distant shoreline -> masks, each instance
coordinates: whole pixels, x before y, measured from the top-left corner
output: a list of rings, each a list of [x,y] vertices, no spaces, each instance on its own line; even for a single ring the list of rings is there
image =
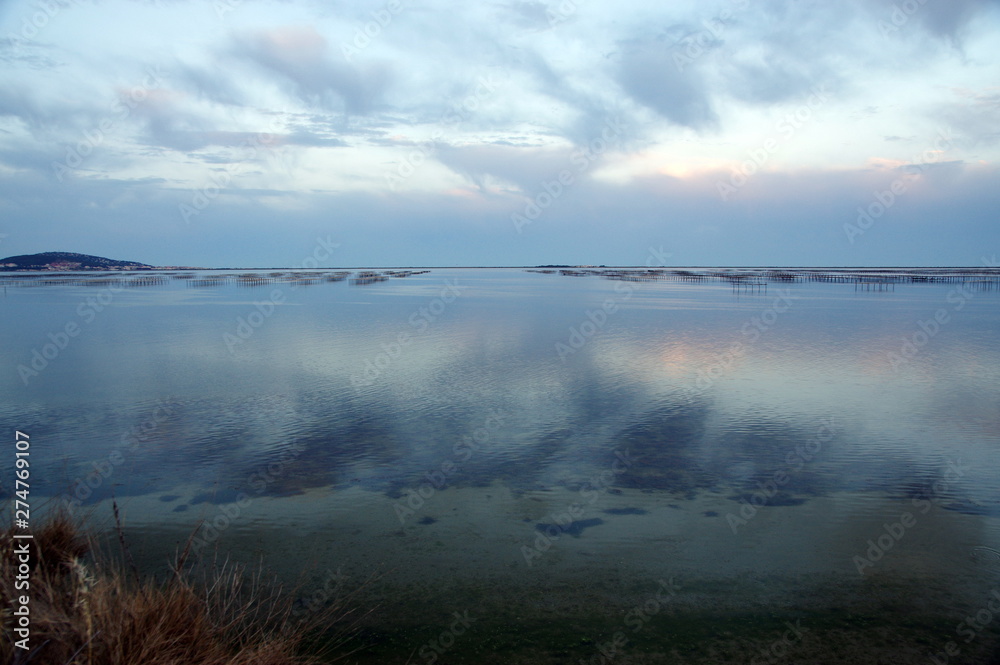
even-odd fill
[[[317,267],[313,268],[279,267],[212,267],[174,266],[153,266],[129,268],[113,267],[81,267],[72,269],[56,268],[20,268],[0,267],[1,273],[52,273],[63,274],[108,272],[125,273],[129,272],[202,271],[276,271],[356,270],[473,269],[540,269],[609,270],[626,269],[631,270],[644,269],[660,271],[681,270],[797,270],[811,271],[822,270],[868,272],[921,271],[946,270],[950,271],[961,270],[989,272],[1000,271],[1000,266],[805,266],[757,265],[688,265],[666,266],[620,265],[561,265],[518,265],[474,266],[470,265],[446,266],[424,265],[374,266],[370,265]]]

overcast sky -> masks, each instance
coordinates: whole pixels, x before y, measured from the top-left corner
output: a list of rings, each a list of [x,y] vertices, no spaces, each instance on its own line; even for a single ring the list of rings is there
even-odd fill
[[[1000,0],[733,0],[661,3],[587,0],[463,3],[436,0],[344,2],[54,0],[0,3],[0,256],[72,250],[159,265],[267,267],[296,265],[312,254],[319,237],[338,244],[329,266],[601,264],[738,265],[979,265],[1000,250]]]

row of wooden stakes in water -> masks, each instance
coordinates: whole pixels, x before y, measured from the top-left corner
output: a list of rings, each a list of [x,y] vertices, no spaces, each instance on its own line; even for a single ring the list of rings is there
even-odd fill
[[[138,287],[162,285],[168,283],[168,278],[162,275],[141,275],[137,276],[117,274],[108,275],[104,274],[83,275],[71,274],[56,277],[44,274],[25,275],[21,274],[0,276],[0,285],[5,286],[33,287],[54,286],[83,286],[106,287]]]
[[[292,283],[298,285],[309,285],[322,283],[347,281],[353,285],[363,285],[375,283],[393,278],[402,278],[431,272],[428,270],[389,270],[385,271],[361,271],[355,274],[350,271],[337,271],[324,273],[295,271],[285,272],[276,271],[265,273],[249,273],[213,275],[190,280],[189,285],[196,287],[218,286],[231,283],[243,286],[261,286],[276,283]]]
[[[15,274],[0,276],[0,285],[26,287],[61,286],[128,287],[159,286],[168,283],[168,279],[183,280],[189,287],[216,287],[231,284],[250,287],[282,283],[301,285],[346,281],[353,285],[367,285],[394,278],[402,278],[431,272],[428,270],[389,270],[385,271],[361,271],[356,274],[350,271],[338,271],[322,273],[297,271],[282,271],[209,274],[171,271],[153,274],[89,273],[71,273],[55,276],[49,273]]]
[[[768,283],[817,282],[854,284],[857,290],[891,290],[893,285],[904,283],[960,283],[977,290],[990,290],[1000,287],[1000,270],[991,268],[973,269],[881,270],[811,269],[785,270],[767,269],[753,270],[709,269],[704,270],[604,268],[595,269],[564,268],[560,269],[531,269],[526,272],[579,277],[596,276],[616,280],[641,282],[656,281],[704,282],[713,281],[725,281],[737,288],[765,288]]]

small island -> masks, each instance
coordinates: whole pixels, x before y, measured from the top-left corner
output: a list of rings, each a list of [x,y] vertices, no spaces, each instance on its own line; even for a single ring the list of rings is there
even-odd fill
[[[97,270],[103,271],[116,270],[122,271],[151,270],[154,266],[132,261],[115,260],[97,256],[70,252],[45,252],[36,254],[11,256],[0,260],[0,270],[7,271],[74,271]]]

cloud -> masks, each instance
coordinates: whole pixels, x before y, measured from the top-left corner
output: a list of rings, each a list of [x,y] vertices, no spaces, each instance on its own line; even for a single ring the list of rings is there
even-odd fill
[[[629,114],[619,101],[607,94],[607,90],[614,83],[606,78],[603,64],[600,69],[591,68],[586,77],[579,77],[579,70],[575,68],[558,72],[539,51],[529,50],[523,54],[522,64],[538,83],[537,91],[541,94],[556,100],[566,106],[568,118],[563,114],[554,114],[545,118],[550,130],[578,145],[585,145],[598,136],[609,119]],[[634,127],[636,123],[628,123]]]
[[[959,136],[961,142],[973,149],[995,145],[1000,142],[1000,85],[978,90],[956,89],[952,91],[956,101],[936,106],[931,112],[931,117],[953,129]]]
[[[233,75],[232,63],[228,63],[222,58],[215,57],[210,67],[189,64],[179,62],[173,69],[170,82],[181,89],[187,90],[205,99],[221,104],[233,106],[244,106],[248,100],[248,96],[243,88],[239,83],[239,77]]]
[[[0,117],[5,116],[19,119],[35,135],[48,138],[56,132],[69,130],[75,132],[93,127],[101,117],[108,114],[109,109],[100,107],[85,95],[66,95],[43,88],[34,88],[20,81],[11,81],[6,84],[0,98]]]
[[[147,244],[121,248],[117,253],[155,264],[278,265],[282,255],[298,252],[318,234],[330,234],[344,245],[344,265],[540,264],[553,262],[633,264],[644,260],[649,246],[664,246],[678,264],[870,265],[927,262],[934,264],[975,264],[983,247],[1000,245],[1000,232],[991,213],[1000,206],[999,169],[942,163],[921,172],[886,214],[852,246],[844,236],[843,225],[856,219],[857,209],[908,172],[904,169],[831,172],[818,169],[796,173],[759,173],[730,202],[722,202],[715,192],[715,180],[728,174],[710,172],[686,179],[655,175],[618,183],[592,179],[567,189],[522,235],[515,232],[509,215],[524,208],[520,192],[409,192],[388,196],[350,191],[323,193],[253,188],[224,192],[188,226],[178,217],[178,203],[190,203],[192,190],[153,180],[74,180],[62,185],[25,173],[0,180],[0,194],[11,253],[46,250],[46,237],[90,243],[86,238],[106,237],[121,245],[122,238],[147,239]],[[448,157],[449,162],[519,180],[525,188],[559,162],[559,153],[524,155],[504,151],[457,153]],[[946,218],[948,242],[927,242]],[[515,171],[543,158],[549,161],[522,177]],[[234,251],[233,238],[240,238],[240,251]]]
[[[675,57],[676,52],[658,43],[645,43],[623,48],[617,78],[619,84],[633,99],[655,111],[664,118],[675,124],[697,130],[715,129],[718,125],[719,119],[714,109],[704,76],[696,65],[679,65]]]
[[[758,62],[746,62],[734,64],[729,76],[729,90],[740,99],[756,103],[770,104],[783,101],[795,96],[806,90],[817,81],[814,75],[798,64],[787,61],[780,55],[766,54]]]
[[[884,39],[905,39],[913,27],[921,28],[926,34],[960,48],[969,29],[979,19],[988,19],[988,12],[1000,9],[1000,0],[950,0],[946,2],[938,2],[934,0],[911,0],[907,3],[896,0],[869,0],[867,7],[878,24],[878,29]]]
[[[518,25],[529,28],[544,29],[550,28],[556,16],[546,3],[533,1],[517,1],[498,4],[498,7],[504,17]]]
[[[135,117],[144,125],[148,144],[165,147],[180,151],[196,150],[211,143],[206,139],[213,131],[213,123],[207,118],[192,111],[188,102],[186,93],[177,90],[151,89],[146,92],[142,99],[134,104],[133,111]]]
[[[234,53],[252,63],[279,81],[290,84],[294,94],[300,101],[308,105],[353,115],[370,113],[385,93],[392,79],[392,69],[385,64],[375,63],[355,66],[345,62],[334,61],[329,58],[327,41],[314,27],[285,27],[245,34],[238,37]]]
[[[53,68],[59,65],[60,61],[53,56],[54,48],[49,44],[27,39],[10,32],[6,38],[0,38],[0,61],[16,66],[21,66],[36,70],[44,70]]]
[[[459,146],[455,147],[443,145],[438,147],[436,155],[441,163],[455,172],[467,178],[478,187],[485,188],[489,178],[513,185],[522,192],[533,196],[544,180],[553,180],[561,170],[572,169],[571,158],[574,151],[567,148],[528,148],[497,145]]]
[[[112,236],[118,223],[170,255],[145,262],[260,264],[291,230],[338,229],[357,246],[356,263],[453,262],[521,263],[642,261],[649,244],[676,245],[675,255],[704,263],[760,261],[899,262],[938,250],[955,262],[973,244],[966,236],[977,232],[982,245],[998,239],[984,221],[997,202],[985,175],[999,159],[1000,96],[993,81],[1000,0],[921,1],[888,36],[878,30],[903,0],[727,0],[667,3],[498,0],[482,5],[408,4],[349,62],[341,52],[384,2],[325,10],[302,4],[246,3],[217,23],[213,11],[191,3],[144,3],[122,12],[115,1],[87,4],[76,22],[53,22],[43,37],[18,45],[0,43],[0,91],[0,209],[8,244],[42,226],[50,237]],[[909,184],[907,193],[864,239],[864,249],[841,244],[841,222],[933,144],[936,131],[950,127],[957,139]],[[515,234],[509,217],[567,168],[575,181],[522,235]],[[730,201],[720,201],[715,182],[779,134],[779,147]],[[234,179],[189,226],[176,213],[221,170]],[[572,157],[602,135],[609,119],[622,123],[603,162],[578,171]],[[776,127],[824,83],[829,101],[789,136]],[[384,176],[420,148],[432,147],[421,172],[395,190]],[[76,149],[86,154],[70,176],[57,184],[52,164]],[[160,62],[162,81],[145,84],[145,62]],[[254,239],[228,247],[221,230]],[[198,243],[208,243],[201,258],[182,258]],[[965,216],[960,231],[943,222]],[[280,169],[263,161],[280,152]]]
[[[995,0],[950,0],[946,2],[934,2],[926,0],[916,12],[917,18],[930,33],[938,37],[957,42],[961,39],[964,31],[978,15],[991,7],[995,8],[1000,7],[1000,3]]]

